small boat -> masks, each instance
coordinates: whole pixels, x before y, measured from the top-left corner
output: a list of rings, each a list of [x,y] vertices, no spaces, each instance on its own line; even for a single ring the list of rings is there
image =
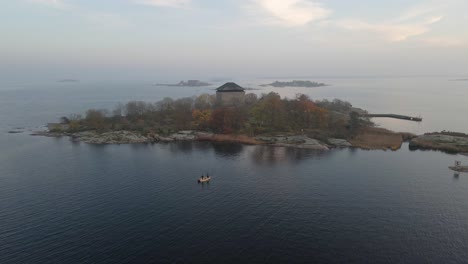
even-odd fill
[[[468,173],[468,166],[462,166],[462,165],[460,161],[455,161],[455,165],[454,166],[450,166],[449,168],[454,171],[459,172],[464,172]]]
[[[211,180],[211,176],[203,176],[198,179],[198,183],[206,183],[210,181]]]

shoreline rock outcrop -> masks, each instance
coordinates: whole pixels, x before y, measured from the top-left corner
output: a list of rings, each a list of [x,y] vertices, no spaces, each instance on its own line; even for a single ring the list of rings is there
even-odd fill
[[[149,134],[145,136],[137,132],[127,131],[113,131],[100,133],[96,131],[86,131],[73,133],[41,131],[32,133],[33,136],[62,137],[70,137],[72,141],[98,145],[113,144],[126,144],[149,143],[166,142],[189,141],[227,142],[254,145],[265,145],[289,147],[320,150],[328,150],[330,146],[315,139],[300,135],[292,136],[279,136],[257,137],[255,138],[244,135],[227,135],[193,131],[181,131],[167,136],[163,136],[156,134]],[[347,141],[336,139],[332,141],[332,146],[352,146]]]
[[[72,141],[103,145],[106,144],[128,144],[191,141],[228,142],[252,145],[265,145],[320,150],[328,150],[331,148],[358,148],[372,150],[389,150],[387,149],[396,150],[400,148],[403,141],[409,140],[409,148],[412,150],[422,149],[423,150],[438,150],[450,153],[459,153],[465,155],[468,153],[468,135],[461,133],[451,133],[447,132],[431,133],[419,136],[415,136],[410,134],[396,133],[386,130],[373,128],[362,132],[350,140],[335,138],[326,138],[322,141],[303,135],[280,135],[251,137],[244,135],[229,135],[195,131],[181,131],[165,136],[157,134],[151,134],[143,135],[139,132],[127,131],[113,131],[100,133],[96,131],[86,131],[73,133],[65,132],[41,131],[32,133],[33,136],[62,137],[70,137]]]
[[[440,133],[430,133],[413,138],[410,142],[409,146],[411,150],[415,150],[419,149],[426,150],[438,150],[447,152],[452,153],[468,153],[468,135],[460,133],[446,133],[442,132]]]
[[[291,147],[307,149],[322,150],[329,150],[329,147],[325,144],[315,139],[304,136],[299,135],[293,136],[283,136],[278,136],[264,137],[256,137],[256,140],[268,145],[287,147]]]

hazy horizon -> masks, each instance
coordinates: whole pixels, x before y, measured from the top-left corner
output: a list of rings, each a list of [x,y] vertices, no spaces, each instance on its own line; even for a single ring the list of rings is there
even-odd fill
[[[0,10],[2,42],[0,52],[0,78],[3,82],[23,80],[57,80],[67,78],[90,80],[163,80],[233,78],[286,78],[296,76],[449,76],[468,77],[468,33],[463,26],[468,24],[467,2],[458,0],[440,1],[376,1],[364,0],[352,3],[335,0],[321,1],[295,0],[229,0],[216,2],[205,0],[120,0],[116,1],[64,0],[20,0],[3,2]]]

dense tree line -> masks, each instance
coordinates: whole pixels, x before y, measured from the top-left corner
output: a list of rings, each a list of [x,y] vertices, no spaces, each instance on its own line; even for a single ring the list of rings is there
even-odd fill
[[[244,103],[230,106],[224,106],[217,104],[215,95],[203,94],[197,97],[183,98],[175,100],[167,98],[155,103],[136,101],[132,101],[125,104],[118,104],[112,111],[95,109],[87,110],[85,117],[77,115],[62,118],[61,122],[68,125],[69,132],[74,132],[90,130],[95,130],[103,132],[113,130],[126,130],[139,131],[144,134],[150,133],[167,134],[182,130],[199,130],[225,134],[240,133],[251,135],[270,133],[289,133],[325,131],[340,136],[344,136],[359,128],[362,124],[358,116],[352,114],[352,107],[350,103],[338,100],[331,101],[313,101],[307,95],[299,94],[293,99],[281,98],[278,93],[263,94],[259,98],[254,94],[247,94]]]

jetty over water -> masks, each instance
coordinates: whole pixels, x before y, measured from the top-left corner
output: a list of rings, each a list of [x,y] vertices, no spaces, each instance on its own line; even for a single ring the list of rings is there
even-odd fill
[[[362,114],[361,116],[365,117],[378,118],[392,118],[406,120],[418,122],[421,122],[423,119],[420,117],[414,117],[402,115],[392,114]]]

